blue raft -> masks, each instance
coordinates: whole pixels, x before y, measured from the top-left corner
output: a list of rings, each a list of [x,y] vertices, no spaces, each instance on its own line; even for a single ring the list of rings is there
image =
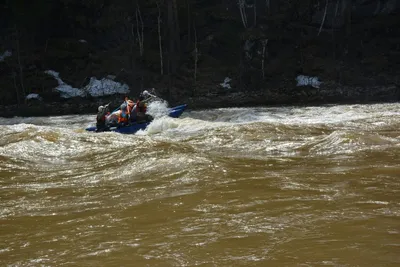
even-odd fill
[[[147,126],[152,122],[148,122],[144,123],[140,123],[138,124],[136,123],[125,126],[115,127],[111,127],[107,130],[105,131],[111,131],[120,133],[125,134],[134,134],[140,130],[143,130],[147,128]],[[182,112],[183,113],[187,106],[188,105],[184,104],[169,109],[169,117],[177,118],[181,116]],[[87,131],[94,132],[98,132],[95,130],[97,130],[96,126],[92,126],[85,129]]]

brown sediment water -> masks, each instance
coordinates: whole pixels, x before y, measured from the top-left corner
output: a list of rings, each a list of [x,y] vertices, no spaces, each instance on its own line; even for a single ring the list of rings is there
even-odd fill
[[[157,115],[149,128],[134,135],[87,132],[83,129],[94,122],[94,116],[72,116],[1,119],[0,146],[0,266],[400,266],[400,104],[376,104],[311,107],[257,108],[229,108],[187,112],[177,119]]]

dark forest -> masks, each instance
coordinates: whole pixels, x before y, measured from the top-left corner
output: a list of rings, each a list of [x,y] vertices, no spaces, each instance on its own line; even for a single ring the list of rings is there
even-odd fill
[[[400,1],[392,0],[211,0],[96,0],[76,1],[72,0],[40,1],[6,0],[0,7],[0,57],[6,50],[13,54],[0,61],[0,105],[24,104],[26,94],[38,92],[47,102],[62,101],[53,89],[58,83],[43,71],[56,70],[66,83],[78,88],[84,87],[91,77],[101,78],[114,74],[115,80],[128,84],[133,96],[144,88],[155,87],[160,95],[171,101],[200,97],[203,101],[223,95],[239,93],[256,96],[263,95],[272,104],[292,102],[332,100],[339,101],[346,98],[358,100],[395,100],[399,93],[400,73]],[[296,75],[317,76],[322,82],[321,88],[296,88]],[[230,90],[220,86],[226,76],[231,78]],[[282,100],[277,94],[289,96]]]

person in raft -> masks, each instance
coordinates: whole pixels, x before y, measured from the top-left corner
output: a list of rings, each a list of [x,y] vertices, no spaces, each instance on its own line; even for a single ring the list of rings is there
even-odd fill
[[[96,118],[96,127],[97,131],[103,131],[107,130],[106,119],[109,114],[110,114],[109,109],[109,105],[110,103],[106,104],[108,105],[98,107],[98,112]]]

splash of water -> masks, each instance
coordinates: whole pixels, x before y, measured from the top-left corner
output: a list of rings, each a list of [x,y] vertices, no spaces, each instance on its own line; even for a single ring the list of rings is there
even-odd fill
[[[149,104],[147,109],[147,113],[155,118],[159,118],[168,115],[169,112],[168,103],[167,101],[154,101]]]
[[[272,265],[312,264],[317,265],[355,265],[376,266],[383,263],[397,263],[397,252],[399,206],[398,201],[399,183],[400,121],[399,104],[356,106],[217,109],[185,112],[183,116],[177,119],[165,116],[168,110],[166,103],[150,103],[149,112],[156,118],[142,135],[124,135],[111,132],[93,134],[83,131],[86,124],[95,120],[95,116],[76,116],[0,119],[2,130],[0,134],[0,215],[2,226],[0,255],[5,266],[44,264],[51,261],[54,265],[72,264],[79,265],[123,264],[134,261],[139,265],[166,263],[180,255],[188,255],[186,263],[182,261],[174,265],[254,265],[258,259],[273,259]],[[336,261],[322,262],[321,247]],[[364,253],[357,262],[353,259],[355,251]]]
[[[136,135],[155,134],[167,131],[169,129],[176,128],[180,125],[179,124],[176,119],[168,117],[164,116],[166,117],[162,117],[154,119],[150,125],[143,131],[139,131]]]

